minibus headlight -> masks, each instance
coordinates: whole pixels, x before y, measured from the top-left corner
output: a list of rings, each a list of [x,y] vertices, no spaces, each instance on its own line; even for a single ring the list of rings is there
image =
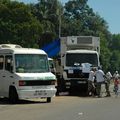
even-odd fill
[[[51,85],[55,85],[55,82],[57,81],[51,81]]]
[[[19,81],[19,86],[25,86],[26,84],[26,82],[22,80]]]

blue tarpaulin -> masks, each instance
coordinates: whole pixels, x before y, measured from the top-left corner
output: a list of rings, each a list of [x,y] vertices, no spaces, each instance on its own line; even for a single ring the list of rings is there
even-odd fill
[[[48,55],[48,57],[55,57],[57,54],[58,56],[58,54],[60,50],[60,39],[57,39],[52,42],[42,47],[41,49],[45,51]]]

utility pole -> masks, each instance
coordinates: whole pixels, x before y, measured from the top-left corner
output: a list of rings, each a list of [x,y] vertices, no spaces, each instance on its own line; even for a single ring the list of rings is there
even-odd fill
[[[61,1],[59,1],[59,8],[58,13],[59,25],[59,39],[61,36],[61,30],[62,20],[63,10]]]
[[[61,12],[59,15],[59,39],[61,36]]]

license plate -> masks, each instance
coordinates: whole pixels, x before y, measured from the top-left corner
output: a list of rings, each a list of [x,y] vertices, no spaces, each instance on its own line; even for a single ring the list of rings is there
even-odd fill
[[[86,81],[79,81],[76,83],[81,84],[81,83],[84,84],[86,83]]]
[[[34,94],[34,96],[43,96],[41,95],[46,96],[47,94],[48,93],[44,90],[36,90]]]
[[[73,74],[73,70],[68,70],[68,73]]]

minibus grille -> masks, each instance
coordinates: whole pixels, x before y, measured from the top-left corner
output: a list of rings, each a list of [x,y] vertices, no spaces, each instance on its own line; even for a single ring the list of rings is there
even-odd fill
[[[55,80],[44,80],[46,81],[42,80],[28,80],[30,81],[27,80],[22,81],[25,83],[23,85],[21,84],[20,86],[33,86],[46,85],[53,85],[55,82]]]

